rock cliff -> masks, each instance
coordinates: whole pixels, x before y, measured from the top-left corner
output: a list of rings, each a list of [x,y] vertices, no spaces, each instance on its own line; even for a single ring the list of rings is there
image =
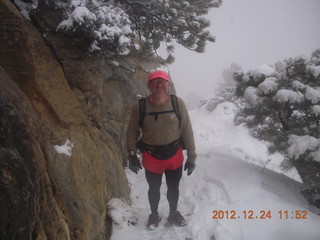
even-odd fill
[[[144,63],[132,57],[113,59],[107,59],[97,54],[84,54],[80,47],[72,45],[69,38],[58,35],[55,31],[59,13],[41,6],[37,14],[31,17],[31,22],[25,19],[11,1],[0,0],[0,191],[0,239],[77,239],[81,240],[100,239],[109,239],[111,228],[111,220],[108,216],[107,202],[114,197],[129,200],[129,188],[124,169],[126,151],[125,144],[126,126],[132,105],[136,98],[135,93],[146,94],[145,82],[147,69],[155,67],[157,63]],[[64,153],[56,150],[64,144]]]

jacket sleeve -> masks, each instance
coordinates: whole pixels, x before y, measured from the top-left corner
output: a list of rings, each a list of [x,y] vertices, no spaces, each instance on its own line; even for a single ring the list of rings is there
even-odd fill
[[[195,162],[197,156],[196,152],[194,136],[192,127],[189,115],[186,107],[185,104],[181,98],[178,98],[178,104],[181,115],[180,132],[182,138],[186,147],[187,153],[188,161]]]
[[[130,151],[136,151],[136,144],[138,140],[140,135],[139,116],[139,107],[138,105],[134,107],[131,113],[131,116],[128,124],[127,133],[127,150]]]

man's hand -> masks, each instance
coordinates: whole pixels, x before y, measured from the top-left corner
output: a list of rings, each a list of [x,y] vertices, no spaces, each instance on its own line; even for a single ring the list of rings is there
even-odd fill
[[[190,176],[194,170],[196,166],[194,162],[191,162],[187,160],[184,167],[184,170],[187,170],[187,175]]]
[[[142,167],[138,158],[136,154],[134,155],[129,156],[129,169],[135,173],[137,174],[140,169],[142,169]]]

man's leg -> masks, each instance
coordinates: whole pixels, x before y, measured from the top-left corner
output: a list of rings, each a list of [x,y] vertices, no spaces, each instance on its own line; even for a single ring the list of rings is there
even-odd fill
[[[148,196],[149,201],[152,214],[158,214],[158,206],[160,199],[160,190],[161,184],[162,174],[159,174],[151,172],[146,170],[145,172],[146,176],[146,179],[149,185]]]
[[[170,210],[170,212],[168,218],[168,222],[177,226],[185,226],[187,223],[185,219],[180,213],[177,209],[177,207],[179,196],[179,186],[180,180],[182,176],[182,166],[175,170],[166,170],[165,172],[168,190],[167,193],[167,198],[169,202]]]
[[[167,187],[167,197],[169,204],[170,209],[170,213],[173,213],[177,211],[177,207],[179,196],[179,186],[180,180],[182,176],[182,166],[175,170],[166,170],[165,172]]]

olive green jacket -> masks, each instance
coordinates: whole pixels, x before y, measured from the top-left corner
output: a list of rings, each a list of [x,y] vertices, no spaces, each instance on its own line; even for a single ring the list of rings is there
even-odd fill
[[[187,109],[182,99],[178,97],[177,99],[179,110],[181,115],[181,119],[180,123],[175,113],[174,112],[159,114],[156,120],[155,115],[146,115],[144,121],[143,128],[140,130],[139,121],[139,105],[137,104],[132,111],[127,131],[127,149],[130,151],[136,151],[136,143],[140,138],[145,143],[151,145],[165,145],[173,142],[181,137],[183,140],[186,147],[188,160],[194,162],[197,156],[195,150],[195,144],[193,130]],[[147,97],[146,102],[146,113],[151,112],[169,111],[173,109],[170,96],[165,103],[161,105],[151,104]]]

